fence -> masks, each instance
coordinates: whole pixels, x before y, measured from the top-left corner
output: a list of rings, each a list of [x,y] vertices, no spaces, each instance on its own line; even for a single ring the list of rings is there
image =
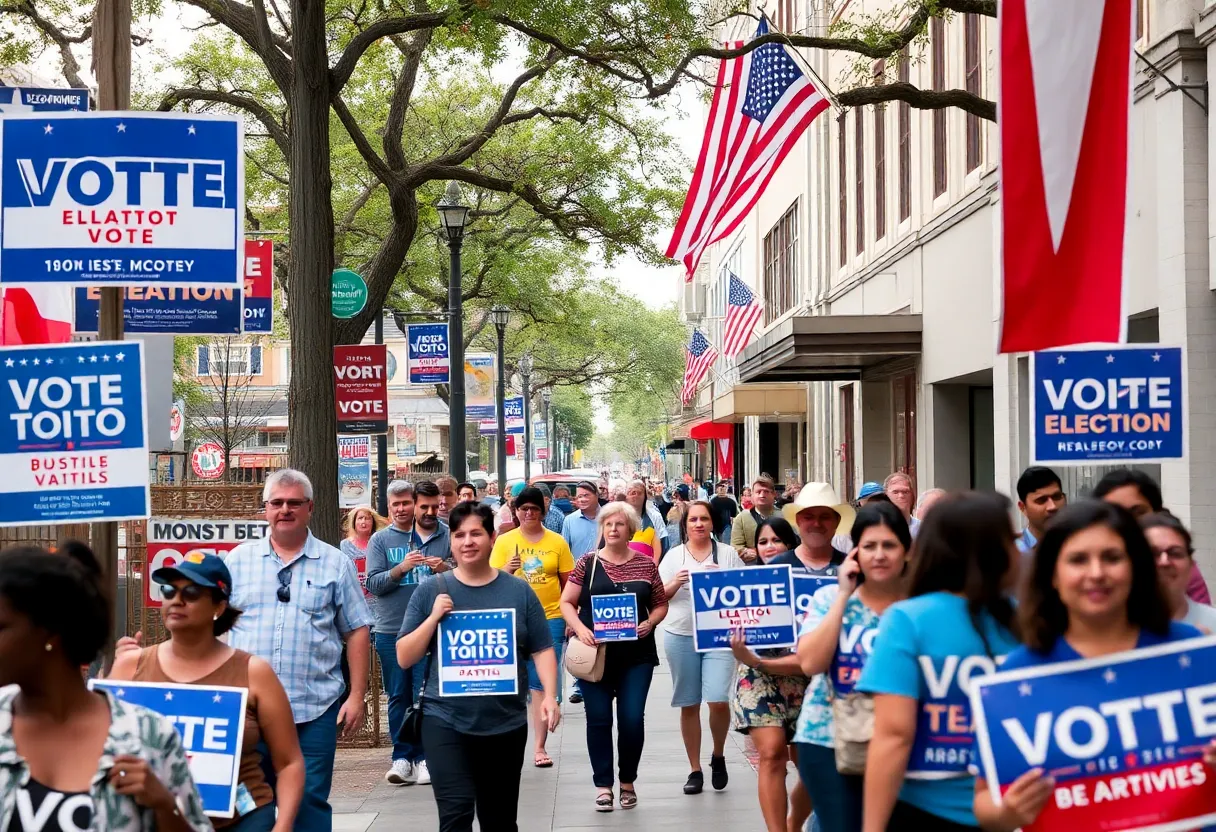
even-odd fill
[[[118,631],[128,636],[142,631],[145,646],[167,639],[162,622],[156,610],[148,605],[147,577],[147,522],[140,520],[120,523],[119,533],[119,568],[116,604],[119,621]],[[187,485],[154,485],[151,490],[153,516],[160,517],[236,520],[262,519],[262,486],[194,483]],[[90,541],[90,526],[86,524],[0,527],[0,549],[15,545],[33,545],[50,548],[67,539]],[[350,747],[378,747],[386,743],[381,727],[386,724],[381,707],[380,669],[375,650],[370,650],[367,718],[359,735],[339,744]]]

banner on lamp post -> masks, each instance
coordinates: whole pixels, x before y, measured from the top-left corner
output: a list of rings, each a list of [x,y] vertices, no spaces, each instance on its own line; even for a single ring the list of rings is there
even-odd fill
[[[337,414],[337,429],[339,433],[354,434],[387,434],[388,428],[387,347],[381,345],[349,345],[334,347],[335,402]]]
[[[409,324],[407,328],[409,383],[421,385],[448,384],[450,379],[450,366],[447,324]]]

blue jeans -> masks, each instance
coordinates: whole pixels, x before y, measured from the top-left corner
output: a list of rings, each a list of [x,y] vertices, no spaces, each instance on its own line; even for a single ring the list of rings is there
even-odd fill
[[[817,826],[823,832],[851,832],[861,828],[862,816],[863,777],[855,775],[841,775],[836,768],[835,752],[833,748],[810,743],[796,742],[798,771],[801,780],[811,798]]]
[[[547,620],[553,643],[558,671],[556,701],[560,704],[563,700],[563,658],[565,643],[565,623],[563,618]],[[533,661],[530,657],[526,664],[528,677],[529,691],[543,692],[543,686]]]
[[[596,787],[609,788],[614,785],[613,764],[613,699],[616,704],[619,761],[618,765],[619,783],[635,783],[645,738],[644,719],[645,706],[655,667],[649,664],[614,666],[610,662],[599,682],[583,682],[582,687],[586,719],[587,744],[593,772],[593,782]]]
[[[337,717],[341,707],[338,699],[322,715],[311,721],[296,724],[299,741],[305,764],[305,781],[304,796],[298,812],[294,828],[300,832],[332,832],[332,808],[328,802],[331,789],[337,742]]]
[[[373,636],[375,649],[380,662],[383,688],[388,697],[388,730],[393,743],[392,761],[403,759],[413,763],[424,759],[423,748],[400,742],[397,737],[406,713],[411,706],[422,684],[425,660],[408,669],[402,669],[398,664],[396,650],[397,635],[376,632]]]
[[[246,815],[242,816],[236,824],[227,828],[224,832],[272,832],[276,819],[276,807],[274,802],[260,807]]]

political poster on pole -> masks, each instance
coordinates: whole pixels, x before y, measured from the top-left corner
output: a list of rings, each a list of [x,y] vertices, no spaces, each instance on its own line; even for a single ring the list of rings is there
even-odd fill
[[[388,434],[388,388],[386,375],[387,349],[384,344],[376,345],[348,345],[334,347],[335,400],[338,432],[348,434]]]
[[[1185,358],[1180,347],[1113,345],[1095,349],[1064,349],[1032,353],[1030,359],[1031,382],[1031,455],[1035,464],[1053,465],[1140,464],[1182,460],[1186,455],[1187,382]]]
[[[424,385],[447,384],[450,379],[450,371],[448,337],[448,325],[444,323],[436,324],[407,324],[408,364],[408,379],[410,384]]]
[[[172,722],[181,736],[191,775],[208,817],[231,818],[236,815],[238,799],[242,787],[239,774],[248,692],[246,688],[93,679],[89,684],[91,689],[103,689],[121,701],[157,712]]]
[[[518,694],[518,664],[516,656],[516,611],[512,609],[449,611],[440,621],[438,629],[439,649],[439,693],[440,697],[511,695]]]
[[[478,420],[495,420],[497,413],[495,407],[496,360],[493,354],[466,354],[465,359],[466,417],[469,421]]]
[[[524,404],[522,396],[508,396],[505,400],[504,414],[505,422],[505,429],[508,434],[524,435]]]
[[[626,641],[638,640],[639,611],[636,593],[615,593],[592,596],[592,611],[593,633],[597,642]]]
[[[144,581],[146,592],[145,606],[156,608],[161,606],[161,596],[151,576],[156,570],[208,554],[221,555],[246,542],[261,540],[267,536],[269,525],[265,520],[235,520],[153,517],[147,523],[147,554]]]
[[[273,242],[268,239],[246,239],[244,243],[244,274],[242,328],[243,333],[264,334],[273,334],[273,279],[274,269]]]
[[[743,629],[747,645],[759,647],[786,647],[796,643],[791,566],[786,565],[772,566],[765,565],[733,569],[720,569],[692,572],[690,578],[694,623],[694,649],[699,652],[729,649],[732,630]]]
[[[88,111],[89,103],[89,91],[85,89],[70,88],[58,89],[0,86],[0,116],[6,117],[14,114],[59,111]]]
[[[830,576],[810,575],[799,569],[794,569],[792,573],[794,600],[794,607],[797,625],[800,627],[810,608],[811,601],[815,593],[824,586],[838,584],[838,578],[834,575]]]
[[[395,438],[396,454],[399,459],[417,456],[417,425],[414,421],[408,420],[395,426]]]
[[[353,508],[357,506],[370,503],[371,495],[370,439],[366,436],[338,437],[339,508]]]
[[[1027,832],[1070,832],[1101,829],[1134,832],[1201,829],[1216,824],[1216,779],[1201,758],[1216,732],[1216,637],[1204,637],[1095,658],[1045,665],[971,677],[970,701],[979,760],[993,800],[999,803],[1013,781],[1035,767],[1056,780],[1051,794],[1035,821],[1021,828]]]
[[[146,518],[150,513],[148,447],[142,342],[94,342],[0,348],[0,411],[7,415],[0,428],[0,526],[77,523]]]
[[[164,112],[120,113],[88,112],[64,116],[41,113],[6,115],[0,125],[0,286],[54,283],[87,286],[179,285],[240,287],[242,275],[244,204],[243,122],[239,116]]]

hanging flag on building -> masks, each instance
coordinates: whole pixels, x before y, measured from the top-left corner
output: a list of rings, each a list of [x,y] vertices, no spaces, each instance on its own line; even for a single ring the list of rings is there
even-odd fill
[[[1000,11],[1000,127],[1003,254],[1003,306],[1000,352],[1034,351],[1084,343],[1124,341],[1125,329],[1124,291],[1130,199],[1129,151],[1135,0],[1002,0]]]
[[[0,345],[24,345],[66,343],[71,340],[73,312],[71,287],[51,285],[0,289]]]
[[[732,273],[728,272],[729,282],[724,328],[723,353],[725,357],[732,358],[739,354],[748,344],[763,313],[763,308],[746,284]]]
[[[709,342],[699,329],[694,329],[692,338],[686,349],[686,366],[681,393],[681,401],[685,406],[693,399],[698,385],[718,358],[718,352]]]
[[[665,256],[683,261],[690,280],[706,248],[736,229],[764,191],[779,166],[813,119],[830,105],[789,50],[780,43],[768,43],[746,54],[721,62],[699,158],[686,199]],[[762,18],[755,35],[756,39],[769,33],[768,21]],[[740,48],[741,42],[726,43],[726,48]]]

